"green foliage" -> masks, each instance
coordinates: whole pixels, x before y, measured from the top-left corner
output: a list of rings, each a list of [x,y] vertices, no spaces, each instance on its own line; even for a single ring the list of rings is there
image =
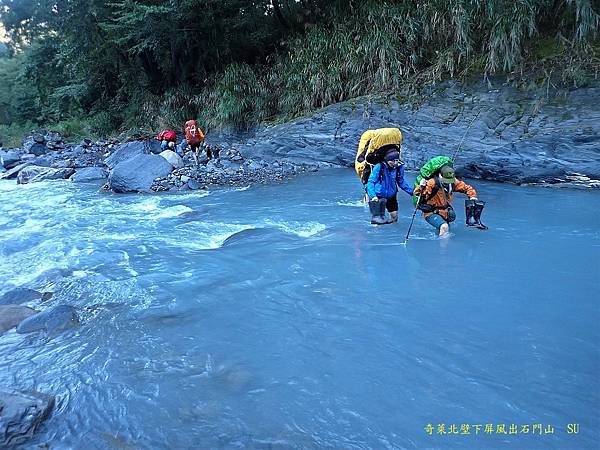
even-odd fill
[[[38,103],[38,98],[32,91],[24,78],[23,69],[23,58],[19,57],[13,58],[0,58],[0,124],[7,125],[13,122],[21,122],[35,119]]]
[[[22,146],[22,139],[24,135],[38,128],[37,124],[30,121],[26,122],[15,122],[8,124],[0,124],[0,140],[5,148],[16,148]]]
[[[0,0],[1,20],[11,40],[10,49],[16,56],[0,58],[0,123],[33,121],[42,125],[59,124],[71,136],[87,132],[110,134],[120,129],[136,129],[151,133],[166,126],[181,130],[184,120],[198,116],[205,128],[229,124],[242,128],[264,120],[292,117],[332,103],[374,93],[402,95],[419,86],[448,77],[522,71],[527,67],[542,70],[544,82],[581,86],[597,75],[598,3],[591,0],[432,0],[413,2],[397,0],[163,0]]]

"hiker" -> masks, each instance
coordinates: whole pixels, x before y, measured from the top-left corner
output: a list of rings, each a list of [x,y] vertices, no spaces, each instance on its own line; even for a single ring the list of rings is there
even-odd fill
[[[380,128],[382,129],[367,130],[361,135],[355,159],[355,170],[362,184],[366,187],[373,166],[383,161],[383,158],[391,148],[401,152],[402,134],[399,128]]]
[[[412,197],[413,191],[404,178],[404,166],[400,158],[400,152],[394,148],[387,150],[382,162],[373,166],[366,184],[366,191],[368,198],[369,208],[372,216],[371,223],[379,225],[397,222],[398,218],[398,203],[397,196],[398,188],[400,188]],[[385,213],[386,209],[390,214],[390,218],[386,220]]]
[[[414,191],[414,196],[418,197],[418,208],[422,211],[427,222],[438,230],[439,236],[445,236],[449,231],[449,224],[456,219],[456,214],[451,204],[453,192],[459,192],[467,195],[470,199],[465,202],[467,226],[473,226],[482,229],[488,229],[481,223],[480,218],[485,202],[478,200],[476,190],[471,186],[456,178],[453,167],[449,163],[442,166],[432,174],[431,178],[422,178]]]
[[[176,143],[176,133],[172,130],[163,130],[158,134],[157,138],[161,143],[161,151],[170,150],[175,151]]]
[[[200,148],[204,141],[205,136],[201,129],[199,128],[196,120],[188,120],[185,124],[185,142],[182,143],[182,149],[185,149],[187,145],[192,152],[196,165],[198,165],[198,157],[201,152]],[[210,155],[207,150],[207,155],[210,160]]]

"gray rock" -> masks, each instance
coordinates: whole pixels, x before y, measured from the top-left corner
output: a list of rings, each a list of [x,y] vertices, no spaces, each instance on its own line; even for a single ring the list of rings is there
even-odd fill
[[[12,168],[1,174],[0,175],[0,179],[13,179],[17,177],[20,171],[27,167],[31,163],[25,162],[27,163],[19,164],[19,165]]]
[[[257,171],[262,169],[262,165],[256,162],[253,161],[247,165],[247,169],[251,171]]]
[[[43,167],[53,167],[53,159],[49,157],[47,155],[36,157],[30,161],[31,165]]]
[[[190,179],[187,183],[187,186],[192,190],[198,190],[200,187],[199,183],[195,180],[194,179]]]
[[[148,147],[146,143],[142,141],[132,141],[134,142],[129,142],[118,147],[109,157],[105,159],[105,164],[111,169],[115,167],[120,163],[127,160],[139,155],[148,154],[149,152]]]
[[[24,320],[38,313],[38,311],[28,307],[16,305],[0,305],[0,334],[2,334],[8,330],[17,326]]]
[[[431,157],[440,154],[453,155],[461,143],[455,164],[459,176],[479,178],[516,183],[550,183],[563,182],[576,173],[595,181],[600,179],[600,121],[597,100],[600,96],[600,83],[569,92],[565,98],[558,92],[547,93],[546,89],[523,91],[505,84],[502,80],[490,80],[494,85],[492,90],[485,83],[463,84],[452,81],[441,83],[423,93],[418,107],[387,99],[382,103],[365,98],[329,106],[311,115],[281,125],[260,127],[247,133],[211,132],[211,145],[220,144],[225,148],[237,148],[246,159],[261,160],[270,164],[264,171],[271,173],[279,166],[273,160],[299,165],[311,161],[315,167],[339,166],[352,167],[359,136],[367,129],[387,127],[400,127],[404,135],[402,156],[408,170],[416,170]],[[538,109],[540,97],[545,100]]]
[[[148,152],[152,153],[153,154],[159,154],[163,151],[161,147],[161,143],[157,140],[149,140],[151,141],[147,141],[147,146]]]
[[[55,336],[59,333],[73,327],[79,325],[79,320],[75,308],[68,305],[60,305],[39,313],[24,320],[17,326],[17,333],[24,334],[39,331],[44,331],[50,336]]]
[[[0,305],[16,304],[20,304],[42,298],[46,299],[51,297],[52,293],[43,293],[37,291],[32,289],[26,288],[17,288],[7,292],[0,297]],[[48,298],[48,294],[51,296]]]
[[[55,169],[47,167],[35,166],[31,165],[26,167],[20,171],[17,177],[17,184],[24,184],[38,182],[48,180],[65,179],[70,177],[74,173],[74,169],[68,168]]]
[[[79,145],[70,149],[70,155],[76,157],[81,156],[86,153],[86,151],[88,147],[86,147],[82,145]]]
[[[166,160],[176,169],[182,168],[184,165],[183,159],[178,155],[174,152],[170,150],[166,150],[162,152],[158,155],[162,157]]]
[[[81,168],[76,170],[75,174],[69,179],[74,182],[89,182],[106,179],[108,174],[103,168],[99,167],[87,167],[85,168]]]
[[[0,391],[0,448],[5,449],[11,449],[26,443],[33,435],[38,428],[51,413],[55,403],[54,397],[52,396],[33,391],[26,392],[4,391]]]
[[[108,178],[108,186],[115,192],[121,193],[132,192],[149,192],[155,179],[159,178],[163,178],[169,175],[173,169],[170,163],[160,156],[145,154],[140,154],[130,159],[120,162],[111,172]]]
[[[43,134],[39,133],[36,133],[31,136],[31,140],[36,143],[45,144],[46,140]]]
[[[12,167],[21,160],[21,154],[15,151],[0,151],[0,166],[8,169]]]
[[[240,165],[228,160],[221,160],[219,163],[220,167],[224,169],[232,169],[233,171],[237,171],[240,167]]]
[[[30,142],[25,143],[23,147],[26,153],[32,154],[36,156],[40,156],[46,154],[49,150],[44,144],[28,141]]]

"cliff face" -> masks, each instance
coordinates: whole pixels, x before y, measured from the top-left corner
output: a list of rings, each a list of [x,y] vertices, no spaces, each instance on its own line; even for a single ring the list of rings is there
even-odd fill
[[[481,82],[464,86],[456,82],[445,82],[427,90],[417,106],[401,104],[395,99],[360,99],[327,107],[310,116],[279,125],[266,127],[241,135],[212,134],[209,141],[232,145],[248,158],[268,160],[276,159],[294,162],[325,162],[352,167],[359,138],[365,129],[398,126],[404,133],[403,157],[408,169],[417,169],[430,157],[440,154],[453,155],[460,144],[455,166],[461,176],[515,183],[550,183],[573,182],[590,186],[600,186],[595,180],[600,180],[600,84],[560,94],[546,89],[523,91],[496,81],[491,84]]]

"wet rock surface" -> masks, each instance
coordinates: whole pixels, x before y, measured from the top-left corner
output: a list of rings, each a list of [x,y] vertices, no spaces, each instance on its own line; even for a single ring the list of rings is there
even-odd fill
[[[79,325],[79,319],[75,308],[68,305],[60,305],[31,316],[19,323],[17,327],[17,333],[23,334],[28,333],[42,331],[51,337],[55,336],[64,331]]]
[[[49,180],[64,179],[68,178],[74,174],[75,170],[70,168],[60,168],[62,169],[33,165],[29,165],[19,172],[17,178],[17,184],[24,184]]]
[[[113,168],[108,178],[108,185],[111,190],[118,193],[135,192],[146,192],[150,191],[153,183],[156,178],[165,177],[170,174],[173,168],[169,162],[160,156],[152,154],[139,154],[131,158],[122,161]]]
[[[46,300],[52,297],[52,293],[48,292],[43,293],[32,289],[26,288],[16,288],[3,294],[0,298],[0,305],[19,304],[25,303],[31,301],[38,299]]]
[[[27,307],[16,305],[0,305],[0,334],[1,334],[17,326],[26,319],[38,313],[38,311]]]
[[[107,171],[103,168],[99,167],[88,167],[86,168],[77,169],[74,175],[70,179],[74,182],[90,182],[95,181],[102,180],[106,179],[108,175]]]
[[[51,413],[55,403],[54,397],[52,396],[33,391],[25,392],[19,392],[0,389],[0,448],[5,449],[16,449],[28,440]]]

